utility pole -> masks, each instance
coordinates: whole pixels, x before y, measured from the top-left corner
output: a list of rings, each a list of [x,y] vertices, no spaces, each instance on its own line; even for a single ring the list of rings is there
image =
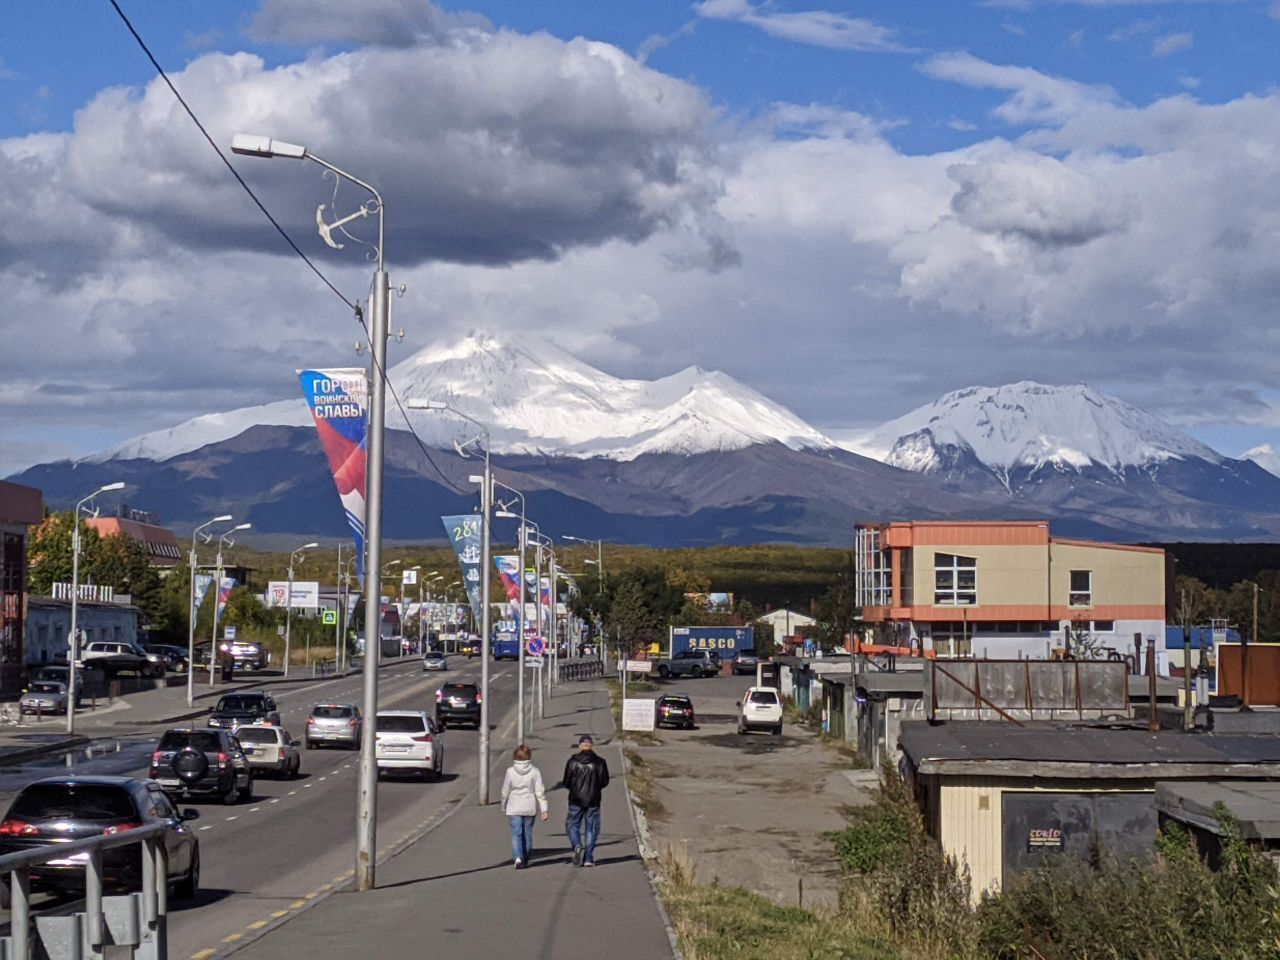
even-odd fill
[[[489,685],[491,653],[491,606],[490,599],[491,577],[491,531],[492,477],[488,436],[486,432],[484,472],[481,491],[482,527],[482,644],[481,686],[483,693],[481,712],[479,789],[479,803],[483,806],[489,804],[489,770],[490,748],[489,708],[490,702]]]
[[[198,561],[196,547],[198,536],[204,529],[218,523],[230,521],[234,518],[230,515],[221,515],[193,529],[191,551],[189,556],[190,570],[189,625],[189,641],[187,671],[187,706],[192,708],[194,701],[194,654],[195,630],[197,614],[196,607],[196,581],[198,570]],[[205,535],[205,542],[211,539],[211,535]]]
[[[335,591],[335,673],[338,672],[341,656],[342,616],[341,612],[343,607],[343,585],[342,542],[339,541],[337,549],[337,562],[338,576]]]

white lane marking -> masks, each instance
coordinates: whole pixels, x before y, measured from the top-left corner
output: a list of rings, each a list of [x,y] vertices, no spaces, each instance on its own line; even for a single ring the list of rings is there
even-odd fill
[[[226,821],[234,821],[238,819],[238,815],[233,815],[225,818]]]
[[[327,778],[326,776],[322,776],[318,779],[322,782],[328,779]]]
[[[308,789],[313,785],[311,784],[304,784],[303,787],[304,789]]]
[[[289,791],[288,796],[293,796],[295,795],[299,792],[295,789],[296,790]]]
[[[277,804],[280,802],[280,798],[274,798],[269,801],[270,804]]]
[[[212,825],[206,825],[199,827],[200,832],[201,831],[206,831],[212,829]]]
[[[252,807],[254,808],[250,808],[248,812],[257,812],[262,808],[258,807]]]

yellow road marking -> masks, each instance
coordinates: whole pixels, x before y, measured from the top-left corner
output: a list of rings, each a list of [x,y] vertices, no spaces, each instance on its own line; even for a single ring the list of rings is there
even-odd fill
[[[320,886],[318,890],[326,891],[332,888],[333,883],[327,883]]]
[[[260,929],[268,925],[269,921],[263,920],[259,920],[248,924],[247,927],[255,930]]]
[[[216,950],[211,948],[207,948],[192,955],[192,960],[204,960],[215,955]]]
[[[287,910],[279,910],[281,911],[276,911],[271,914],[271,919],[277,919],[281,917],[286,916],[289,911]]]
[[[300,899],[290,904],[290,909],[297,909],[305,905],[306,900]]]
[[[234,933],[223,938],[222,942],[227,943],[232,943],[239,940],[243,937],[243,933]]]

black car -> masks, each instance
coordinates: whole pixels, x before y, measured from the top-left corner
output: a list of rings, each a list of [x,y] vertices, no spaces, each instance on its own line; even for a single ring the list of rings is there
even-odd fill
[[[476,684],[459,682],[443,684],[436,693],[436,719],[442,726],[459,723],[469,723],[479,730],[481,719],[481,707],[482,697]]]
[[[173,645],[155,644],[148,647],[149,651],[159,654],[165,658],[168,669],[176,673],[185,673],[188,667],[188,649]]]
[[[265,725],[280,726],[281,720],[275,701],[269,694],[249,691],[239,691],[224,695],[219,701],[208,721],[208,726],[216,728],[232,728],[242,725]]]
[[[166,731],[152,756],[149,778],[173,797],[214,797],[226,804],[251,798],[253,790],[252,770],[238,740],[227,730],[179,730]]]
[[[694,709],[691,699],[685,695],[665,695],[659,698],[655,706],[656,713],[655,717],[657,727],[667,725],[681,727],[687,729],[693,729],[695,724],[695,716]]]
[[[108,835],[155,823],[165,823],[164,841],[168,857],[169,878],[179,898],[194,898],[199,885],[200,861],[198,840],[185,822],[199,816],[197,810],[178,811],[157,784],[133,778],[106,776],[50,777],[28,785],[17,795],[0,825],[0,855],[103,835]],[[142,881],[141,844],[109,849],[103,852],[103,882],[113,889],[136,890]],[[85,860],[69,858],[30,868],[33,885],[67,892],[83,892],[85,880]]]
[[[732,671],[734,675],[749,674],[755,675],[759,661],[756,650],[750,648],[746,648],[737,651],[732,661]]]

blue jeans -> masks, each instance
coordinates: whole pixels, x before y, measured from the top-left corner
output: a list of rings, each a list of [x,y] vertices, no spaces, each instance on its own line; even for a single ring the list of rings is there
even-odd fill
[[[508,816],[512,847],[513,858],[528,865],[532,847],[532,839],[535,816]]]
[[[569,804],[566,822],[566,834],[572,847],[576,850],[581,846],[583,850],[583,862],[594,862],[594,852],[600,829],[600,807],[581,807]],[[580,825],[583,831],[580,838]]]

